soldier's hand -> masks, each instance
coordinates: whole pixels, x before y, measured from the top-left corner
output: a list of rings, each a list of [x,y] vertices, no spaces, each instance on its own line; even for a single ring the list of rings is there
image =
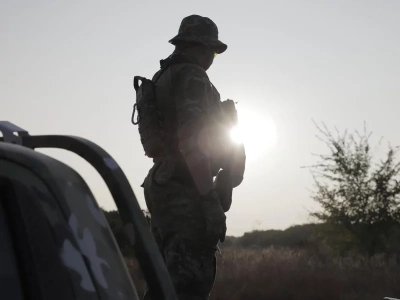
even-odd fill
[[[215,190],[211,190],[207,195],[202,196],[202,204],[204,215],[206,222],[206,226],[207,236],[211,242],[217,244],[220,240],[222,244],[225,240],[226,232],[227,228],[226,227],[226,217],[224,212],[219,201],[217,192]]]
[[[232,202],[232,194],[233,190],[232,179],[232,174],[228,171],[224,170],[220,170],[216,177],[214,184],[215,190],[217,191],[221,206],[224,212],[226,212],[230,209]]]

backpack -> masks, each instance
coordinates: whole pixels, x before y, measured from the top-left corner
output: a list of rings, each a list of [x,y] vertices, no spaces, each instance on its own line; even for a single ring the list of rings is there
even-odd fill
[[[160,114],[157,108],[156,86],[155,84],[162,74],[166,69],[166,67],[160,71],[154,81],[140,76],[135,76],[133,83],[136,93],[136,102],[133,107],[133,111],[131,121],[134,125],[138,125],[138,129],[142,145],[146,156],[153,158],[160,156],[162,156],[165,150],[165,140],[166,134],[162,127],[159,116]],[[137,110],[137,117],[135,122],[135,114]],[[139,85],[139,80],[142,83]]]
[[[186,63],[197,64],[194,60],[179,54],[174,54],[164,60],[161,60],[161,69],[152,80],[139,76],[135,76],[133,83],[136,93],[136,102],[133,107],[133,112],[131,121],[134,125],[138,125],[138,129],[142,145],[146,156],[153,158],[165,155],[169,151],[165,148],[168,143],[167,134],[171,124],[162,124],[160,117],[162,116],[160,111],[157,106],[156,83],[163,73],[170,65]],[[135,122],[135,114],[137,110],[137,118]],[[141,81],[141,85],[139,85],[139,81]]]

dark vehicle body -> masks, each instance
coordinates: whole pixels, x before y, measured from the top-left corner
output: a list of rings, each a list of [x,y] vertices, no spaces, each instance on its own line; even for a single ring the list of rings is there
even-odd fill
[[[134,250],[150,290],[156,299],[177,299],[173,286],[158,249],[149,229],[148,224],[129,183],[119,166],[112,157],[96,144],[78,137],[64,136],[31,136],[24,130],[8,122],[1,121],[0,126],[0,190],[0,299],[71,300],[79,299],[108,300],[128,300],[140,299],[137,293],[115,239],[105,218],[86,182],[77,172],[65,164],[35,150],[37,148],[59,148],[74,152],[89,162],[100,174],[109,188],[124,224],[126,233]]]

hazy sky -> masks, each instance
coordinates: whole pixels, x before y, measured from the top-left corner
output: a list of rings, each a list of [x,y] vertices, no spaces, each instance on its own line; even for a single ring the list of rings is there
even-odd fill
[[[132,80],[135,75],[150,77],[159,69],[159,60],[168,56],[174,48],[168,42],[177,32],[182,18],[192,14],[207,16],[214,20],[219,28],[221,40],[228,44],[227,52],[218,56],[208,74],[224,99],[229,98],[239,101],[239,106],[256,112],[275,124],[277,139],[274,147],[269,147],[261,158],[248,164],[243,184],[234,191],[234,202],[228,214],[228,234],[239,235],[252,229],[283,228],[308,221],[308,210],[316,207],[310,197],[312,179],[308,171],[299,167],[315,162],[312,152],[321,153],[325,151],[324,145],[315,138],[316,130],[311,120],[324,121],[328,125],[351,129],[362,129],[365,120],[377,139],[381,136],[394,144],[400,144],[400,40],[400,0],[374,1],[363,0],[321,1],[214,1],[23,1],[1,0],[0,6],[0,119],[10,121],[34,134],[66,134],[84,137],[98,144],[113,156],[125,172],[143,208],[143,192],[140,186],[152,163],[143,153],[136,127],[130,123],[134,94]],[[77,169],[87,181],[101,206],[107,209],[115,208],[105,185],[94,169],[77,156],[61,151],[45,151]],[[256,127],[259,138],[268,140],[268,132]]]

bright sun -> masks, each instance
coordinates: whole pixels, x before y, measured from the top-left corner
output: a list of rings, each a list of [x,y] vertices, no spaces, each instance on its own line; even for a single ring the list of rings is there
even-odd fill
[[[244,144],[246,151],[246,160],[251,161],[255,161],[268,150],[274,148],[277,142],[277,133],[274,121],[269,117],[265,115],[262,115],[253,110],[248,109],[244,107],[237,107],[239,121],[239,125],[232,129],[231,133],[231,137],[235,142]]]

